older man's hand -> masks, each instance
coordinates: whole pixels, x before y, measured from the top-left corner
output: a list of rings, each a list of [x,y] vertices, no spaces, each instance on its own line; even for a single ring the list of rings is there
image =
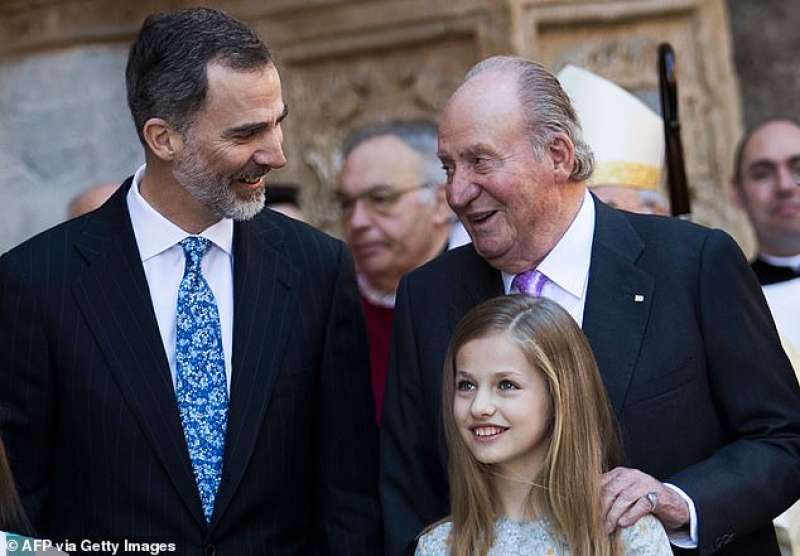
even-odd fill
[[[619,528],[630,527],[646,514],[653,513],[661,522],[667,531],[674,531],[688,526],[690,518],[688,505],[677,493],[653,477],[638,470],[618,467],[603,475],[601,485],[601,497],[605,527],[608,534]],[[655,493],[657,500],[655,509],[651,511],[651,502],[647,497],[648,493]]]

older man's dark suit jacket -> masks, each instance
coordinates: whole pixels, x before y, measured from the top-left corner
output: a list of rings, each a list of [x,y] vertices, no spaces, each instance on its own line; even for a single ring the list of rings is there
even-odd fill
[[[612,404],[622,426],[628,464],[682,488],[695,502],[699,517],[699,554],[778,555],[771,519],[800,496],[800,392],[756,281],[738,247],[726,234],[670,219],[623,213],[596,202],[596,224],[583,326],[595,354]],[[478,256],[471,245],[447,253],[406,277],[399,288],[391,359],[381,433],[381,495],[384,511],[387,556],[406,552],[422,528],[449,513],[446,456],[440,444],[442,363],[452,329],[469,308],[504,291],[500,273]]]
[[[26,508],[39,537],[159,540],[177,543],[178,554],[256,555],[373,554],[380,552],[380,515],[377,497],[377,443],[369,382],[368,354],[351,259],[342,242],[267,209],[251,221],[234,226],[234,319],[231,391],[222,480],[210,525],[206,525],[185,442],[167,362],[125,202],[130,180],[99,210],[49,230],[4,255],[0,261],[0,426]]]

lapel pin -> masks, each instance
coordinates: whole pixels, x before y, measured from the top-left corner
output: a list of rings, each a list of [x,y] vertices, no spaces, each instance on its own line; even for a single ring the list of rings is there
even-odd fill
[[[644,296],[640,294],[635,294],[634,297],[634,302],[638,303],[642,303],[644,300]]]

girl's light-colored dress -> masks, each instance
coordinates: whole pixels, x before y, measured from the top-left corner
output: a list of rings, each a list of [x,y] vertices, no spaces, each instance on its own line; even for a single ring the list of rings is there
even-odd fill
[[[526,521],[521,522],[501,517],[495,524],[495,541],[487,556],[568,556],[570,552],[566,544],[554,537],[546,520]],[[655,517],[648,515],[629,528],[622,530],[621,535],[625,556],[672,556],[670,545],[662,525]],[[441,524],[421,537],[416,548],[415,556],[451,556],[447,542],[452,523],[446,522]]]

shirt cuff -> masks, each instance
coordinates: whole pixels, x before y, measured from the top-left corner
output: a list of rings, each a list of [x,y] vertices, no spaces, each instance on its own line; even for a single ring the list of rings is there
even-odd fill
[[[695,506],[690,497],[680,488],[672,484],[664,483],[665,487],[669,488],[675,492],[686,502],[689,509],[690,518],[688,531],[684,528],[673,531],[667,531],[667,535],[670,543],[680,548],[687,549],[692,549],[697,548],[698,544],[697,523],[697,516]]]

